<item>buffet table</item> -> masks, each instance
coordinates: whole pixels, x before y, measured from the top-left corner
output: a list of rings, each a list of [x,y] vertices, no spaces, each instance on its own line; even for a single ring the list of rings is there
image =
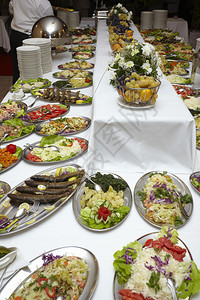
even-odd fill
[[[110,75],[106,70],[111,57],[111,51],[109,47],[107,29],[104,21],[99,21],[98,27],[96,55],[90,62],[95,62],[93,87],[81,90],[84,94],[93,95],[93,104],[84,106],[71,106],[68,116],[86,116],[93,119],[91,128],[79,135],[89,140],[89,149],[86,154],[69,162],[78,164],[85,168],[90,174],[94,171],[98,170],[102,171],[115,172],[126,180],[133,193],[136,182],[142,175],[150,170],[165,170],[177,174],[191,190],[194,202],[194,208],[192,216],[188,223],[179,230],[180,237],[189,248],[196,264],[200,269],[200,262],[199,249],[200,245],[198,237],[200,233],[199,220],[200,203],[198,194],[191,187],[189,181],[189,174],[199,167],[195,162],[196,151],[195,146],[195,125],[192,117],[167,80],[163,76],[161,79],[162,83],[160,88],[157,102],[154,108],[136,111],[121,107],[117,102],[118,95],[114,88],[109,85]],[[137,211],[133,202],[129,216],[121,225],[114,229],[106,232],[95,232],[87,230],[80,225],[76,220],[73,212],[71,199],[60,209],[44,220],[28,229],[18,233],[0,237],[0,244],[9,247],[15,246],[19,248],[19,253],[16,262],[21,258],[28,261],[45,252],[57,248],[67,246],[78,246],[90,250],[97,258],[99,265],[99,280],[93,298],[97,300],[106,299],[113,299],[113,287],[114,269],[112,264],[114,252],[130,242],[144,235],[158,230],[143,220]],[[14,167],[0,176],[1,180],[8,182],[12,188],[30,176],[49,167],[32,165],[22,161]],[[53,72],[44,75],[44,77],[55,81],[51,74],[56,71],[59,64],[71,60],[70,52],[56,55],[53,60]],[[32,135],[16,142],[15,144],[23,147],[27,142],[32,143],[40,139],[34,132]],[[31,97],[24,101],[29,105],[35,99]],[[135,27],[135,38],[142,39]],[[4,102],[11,97],[11,92],[4,98]],[[41,100],[34,105],[45,104]],[[192,298],[199,299],[199,294]],[[60,162],[57,166],[63,166]]]
[[[181,37],[185,40],[183,41],[187,43],[189,42],[188,29],[188,22],[185,20],[181,18],[173,17],[175,18],[168,18],[167,21],[167,28],[172,29],[173,32],[179,32],[180,37]]]

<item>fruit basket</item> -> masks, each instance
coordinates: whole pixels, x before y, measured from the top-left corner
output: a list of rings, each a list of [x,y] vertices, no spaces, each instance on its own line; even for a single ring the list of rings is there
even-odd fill
[[[145,106],[154,105],[158,96],[157,94],[161,83],[158,79],[155,79],[156,83],[157,83],[156,86],[151,87],[149,86],[141,88],[134,88],[128,87],[124,85],[118,85],[117,89],[119,94],[123,99],[126,103],[132,104],[145,107]]]

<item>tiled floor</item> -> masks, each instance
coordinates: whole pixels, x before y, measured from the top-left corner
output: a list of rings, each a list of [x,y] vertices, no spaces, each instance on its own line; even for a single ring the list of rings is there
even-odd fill
[[[0,101],[1,103],[3,99],[9,90],[12,84],[12,76],[0,76]]]

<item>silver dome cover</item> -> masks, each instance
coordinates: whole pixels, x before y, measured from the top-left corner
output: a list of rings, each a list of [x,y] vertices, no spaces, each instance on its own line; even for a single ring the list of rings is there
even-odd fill
[[[52,16],[47,16],[40,19],[33,25],[32,32],[31,36],[34,38],[50,38],[52,42],[53,46],[60,45],[62,45],[69,42],[70,36],[69,31],[66,24],[60,19],[58,17]]]

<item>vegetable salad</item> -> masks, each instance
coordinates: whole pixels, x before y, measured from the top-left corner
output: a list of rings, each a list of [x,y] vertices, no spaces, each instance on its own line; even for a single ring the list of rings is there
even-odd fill
[[[22,288],[11,296],[8,300],[14,300],[19,299],[24,300],[41,299],[39,300],[55,299],[59,296],[63,296],[67,300],[72,300],[78,299],[82,292],[85,286],[87,280],[88,272],[88,267],[86,262],[82,259],[78,257],[72,256],[55,257],[49,253],[51,260],[46,266],[46,263],[32,275],[30,280],[26,282]]]
[[[171,291],[167,285],[167,278],[170,277],[175,281],[176,292],[179,299],[184,299],[196,293],[200,290],[200,272],[194,262],[187,259],[185,259],[186,253],[186,249],[179,246],[173,236],[173,232],[177,233],[178,232],[174,229],[163,227],[160,232],[157,239],[147,238],[144,244],[137,241],[130,243],[114,253],[114,257],[115,259],[113,265],[116,271],[118,283],[123,287],[118,291],[124,300],[132,299],[165,300],[172,300],[172,296]]]
[[[170,176],[165,172],[161,173],[151,173],[147,181],[142,190],[137,192],[143,204],[145,211],[146,218],[156,223],[167,224],[171,224],[175,226],[179,226],[183,223],[181,219],[181,211],[179,205],[179,195],[176,193],[180,191],[179,190],[178,186],[174,183]],[[182,205],[185,205],[185,203],[189,203],[192,201],[191,197],[187,194],[181,197]]]

